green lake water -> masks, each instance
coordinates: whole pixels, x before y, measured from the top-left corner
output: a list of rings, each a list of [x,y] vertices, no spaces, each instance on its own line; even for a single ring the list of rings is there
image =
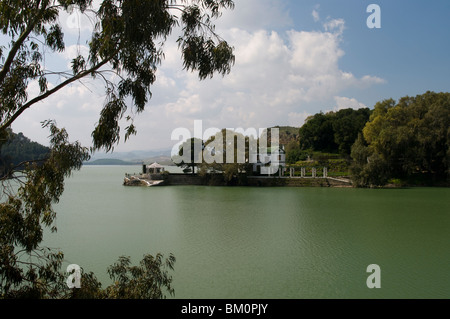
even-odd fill
[[[124,174],[138,172],[140,167],[114,166],[85,166],[66,182],[66,188],[60,202],[56,207],[58,233],[46,235],[45,245],[63,249],[67,264],[78,264],[86,271],[93,271],[105,286],[111,283],[106,271],[121,255],[130,256],[136,265],[146,253],[155,254],[160,252],[167,256],[172,252],[176,258],[173,286],[175,290],[175,298],[255,299],[366,298],[450,298],[450,188],[371,189],[325,188],[235,188],[190,186],[135,188],[122,186]],[[372,263],[381,267],[381,289],[369,289],[365,283],[369,275],[366,270]]]

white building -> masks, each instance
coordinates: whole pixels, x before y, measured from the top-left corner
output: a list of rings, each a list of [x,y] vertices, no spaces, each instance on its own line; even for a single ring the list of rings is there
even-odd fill
[[[154,163],[150,165],[144,165],[144,167],[145,171],[142,173],[147,174],[159,174],[163,172],[164,172],[164,167],[157,163]]]
[[[250,161],[253,165],[253,171],[258,173],[270,175],[278,173],[281,169],[281,173],[283,173],[286,167],[286,153],[284,147],[280,147],[274,148],[268,147],[266,153],[257,152],[259,154],[250,154]]]

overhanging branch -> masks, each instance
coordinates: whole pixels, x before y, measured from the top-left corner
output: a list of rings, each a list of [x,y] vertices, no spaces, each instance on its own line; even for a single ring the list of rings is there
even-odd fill
[[[33,105],[43,100],[70,84],[78,80],[79,80],[88,75],[95,72],[110,61],[110,58],[104,60],[95,66],[88,70],[83,71],[61,83],[52,89],[47,91],[43,94],[36,97],[25,104],[21,107],[0,127],[0,131],[5,129],[11,126],[11,125],[25,110],[29,108]]]

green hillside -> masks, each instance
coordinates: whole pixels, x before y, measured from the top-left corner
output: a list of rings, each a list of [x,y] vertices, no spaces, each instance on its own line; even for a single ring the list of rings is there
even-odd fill
[[[36,142],[31,141],[28,137],[24,136],[23,133],[13,133],[12,130],[8,130],[8,136],[4,137],[0,142],[0,165],[17,165],[23,162],[43,159],[47,156],[50,151],[50,149]]]

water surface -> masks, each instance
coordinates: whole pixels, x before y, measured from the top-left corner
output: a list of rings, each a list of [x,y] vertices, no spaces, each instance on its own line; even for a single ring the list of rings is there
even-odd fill
[[[57,233],[46,236],[46,244],[64,250],[67,264],[74,263],[95,274],[106,285],[111,284],[105,269],[123,255],[131,257],[136,265],[144,254],[173,253],[177,259],[173,273],[176,298],[284,298],[288,299],[311,298],[450,298],[450,188],[425,188],[380,190],[327,188],[241,188],[183,186],[171,187],[135,188],[122,186],[124,174],[138,172],[140,167],[114,166],[85,166],[66,182],[66,189],[58,206]],[[368,289],[366,267],[371,264],[378,264],[381,268],[381,289]]]

